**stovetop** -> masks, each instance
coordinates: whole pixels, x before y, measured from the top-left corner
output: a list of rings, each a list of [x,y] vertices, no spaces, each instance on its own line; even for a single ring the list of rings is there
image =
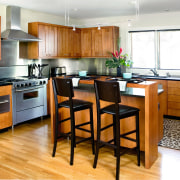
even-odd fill
[[[2,78],[0,79],[0,83],[9,83],[13,85],[13,88],[19,88],[24,87],[35,86],[40,85],[47,84],[48,80],[47,78],[42,78],[30,77],[26,76],[28,77],[23,76],[25,77],[18,77],[12,78],[14,77],[8,78]]]

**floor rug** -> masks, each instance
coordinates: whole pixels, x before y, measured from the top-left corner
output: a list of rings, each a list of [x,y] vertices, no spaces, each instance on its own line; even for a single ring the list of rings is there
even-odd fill
[[[174,149],[180,150],[180,120],[166,119],[164,119],[163,125],[164,129],[164,133],[163,138],[159,143],[158,145],[161,146]]]

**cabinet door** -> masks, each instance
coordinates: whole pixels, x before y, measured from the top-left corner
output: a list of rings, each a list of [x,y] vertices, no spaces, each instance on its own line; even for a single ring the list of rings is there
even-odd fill
[[[73,45],[72,43],[73,49],[73,57],[80,57],[81,55],[81,30],[76,28],[75,32],[74,30],[73,33]]]
[[[102,32],[101,28],[99,31],[96,27],[95,29],[92,29],[92,56],[95,57],[102,57],[103,55],[103,51],[102,36]]]
[[[39,42],[39,57],[42,58],[46,58],[48,53],[47,49],[48,45],[48,26],[44,25],[39,25],[38,28],[39,37],[42,41]]]
[[[92,33],[91,29],[81,29],[81,56],[84,57],[91,57],[92,55],[92,49],[91,51],[92,47]]]
[[[111,27],[105,27],[100,29],[102,29],[102,39],[103,49],[102,47],[103,51],[103,56],[107,57],[105,56],[109,57],[112,52],[114,52],[114,46],[113,41],[114,43],[113,32],[113,28]]]
[[[57,27],[53,26],[48,26],[48,40],[46,44],[47,50],[47,52],[48,56],[52,57],[56,57],[57,55]]]
[[[63,57],[72,57],[73,55],[73,48],[72,50],[73,40],[72,36],[73,34],[72,29],[67,27],[68,28],[64,27],[59,27],[58,30],[58,56]]]
[[[178,81],[168,81],[168,115],[172,116],[176,116],[180,117],[180,82]]]

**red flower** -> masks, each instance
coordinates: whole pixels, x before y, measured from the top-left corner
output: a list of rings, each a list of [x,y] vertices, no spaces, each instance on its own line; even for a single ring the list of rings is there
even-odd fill
[[[122,52],[122,48],[120,48],[119,53],[116,49],[115,53],[112,53],[113,57],[120,58],[118,57],[122,57],[120,56]]]

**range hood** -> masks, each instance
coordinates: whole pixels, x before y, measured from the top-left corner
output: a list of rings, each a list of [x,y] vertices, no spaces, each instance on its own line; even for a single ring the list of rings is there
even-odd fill
[[[20,24],[21,18],[21,11],[20,7],[14,6],[7,6],[6,11],[6,29],[5,31],[1,33],[1,39],[4,40],[14,41],[27,42],[39,41],[41,40],[36,37],[31,35],[21,30],[21,22]]]

